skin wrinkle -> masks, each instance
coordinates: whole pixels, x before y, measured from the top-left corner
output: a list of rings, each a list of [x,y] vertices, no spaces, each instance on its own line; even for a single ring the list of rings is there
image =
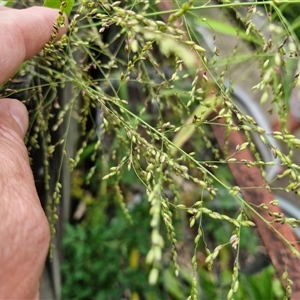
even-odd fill
[[[26,159],[28,162],[28,157],[25,155],[26,151],[17,151],[12,148],[10,143],[6,144],[0,140],[0,144],[4,146],[0,148],[0,158],[5,157],[6,159],[1,161],[0,170],[0,177],[4,178],[0,182],[0,195],[8,195],[8,199],[23,199],[20,203],[15,201],[11,203],[18,204],[18,209],[23,209],[28,211],[28,205],[32,207],[32,197],[25,195],[35,195],[36,201],[39,201],[35,190],[32,186],[34,180],[32,174],[31,169],[24,162]],[[2,208],[2,213],[8,213],[16,210],[10,208],[6,209]],[[24,182],[24,178],[26,183],[24,183],[20,187],[20,183]],[[11,151],[7,151],[6,149],[12,149]],[[7,176],[8,173],[11,176]]]
[[[15,277],[18,277],[18,282],[17,286],[11,282],[9,287],[7,290],[7,286],[0,287],[0,291],[1,299],[24,299],[24,295],[28,295],[27,288],[29,286],[35,286],[34,290],[37,290],[39,284],[38,280],[35,276],[36,271],[34,269],[38,269],[39,259],[36,260],[37,255],[36,248],[40,248],[40,243],[31,243],[30,249],[28,246],[22,248],[22,253],[19,247],[14,249],[9,249],[9,253],[7,257],[9,260],[9,264],[6,265],[6,268],[2,274],[4,275],[3,278],[0,277],[1,282],[7,282],[7,279]],[[14,298],[11,297],[11,291],[14,291]],[[18,268],[14,267],[18,265]],[[23,262],[26,261],[26,264]]]
[[[14,265],[14,266],[19,264],[19,268],[14,268],[16,272],[20,272],[20,269],[24,268],[24,264],[22,264],[22,260],[19,258],[26,257],[34,257],[34,251],[35,244],[39,244],[41,240],[36,240],[35,242],[31,243],[30,247],[26,246],[23,250],[21,254],[19,247],[17,247],[20,236],[29,238],[35,228],[32,227],[30,223],[25,220],[29,218],[28,214],[24,214],[19,208],[17,211],[13,204],[11,208],[15,211],[19,213],[14,215],[14,225],[22,227],[22,232],[15,233],[11,224],[7,224],[6,228],[7,236],[6,240],[10,241],[10,244],[14,245],[14,247],[5,247],[3,252],[1,252],[1,256],[5,258],[5,257],[10,258],[10,265],[8,266]],[[29,216],[34,218],[37,214],[36,210],[32,207],[32,216]]]
[[[4,179],[0,182],[0,188],[2,196],[5,193],[10,194],[11,199],[16,199],[21,198],[23,204],[27,200],[22,198],[28,194],[32,194],[33,190],[31,187],[22,184],[22,193],[19,193],[20,183],[25,179],[29,182],[33,180],[31,170],[25,167],[24,166],[22,157],[15,152],[11,153],[1,152],[0,157],[7,157],[7,159],[11,159],[11,158],[15,159],[14,166],[3,159],[1,163],[0,174]],[[15,168],[14,172],[10,172],[12,168]],[[5,175],[10,173],[10,176]]]
[[[11,218],[8,224],[6,224],[6,228],[8,235],[4,241],[2,238],[2,242],[9,241],[10,247],[8,248],[4,248],[6,253],[1,253],[1,257],[3,255],[9,258],[10,260],[7,270],[2,273],[7,278],[14,275],[23,274],[23,278],[18,279],[23,281],[23,285],[19,282],[18,287],[21,287],[19,291],[16,295],[24,295],[24,287],[28,286],[28,283],[32,283],[32,275],[30,275],[36,258],[36,248],[40,248],[40,245],[44,244],[43,236],[45,236],[43,231],[44,229],[43,223],[47,222],[41,216],[42,212],[40,206],[34,206],[32,202],[32,194],[38,202],[38,198],[34,191],[30,190],[30,188],[24,189],[25,185],[19,186],[19,182],[13,182],[17,179],[15,178],[8,183],[13,187],[5,186],[5,190],[1,190],[1,194],[7,194],[9,198],[7,199],[18,199],[22,200],[22,203],[17,203],[13,201],[9,202],[8,209],[15,214],[11,214]],[[20,243],[20,239],[26,241],[30,241],[30,244],[23,248],[21,252],[19,247]],[[13,226],[21,229],[17,233],[13,230]],[[29,219],[36,220],[36,222],[28,222]],[[0,275],[0,281],[5,282],[1,277]],[[28,211],[30,211],[30,215],[28,215]],[[4,222],[1,226],[5,226]],[[18,269],[14,267],[18,265]],[[35,285],[39,285],[37,281]],[[0,289],[0,294],[3,295]],[[11,287],[15,289],[17,287]]]
[[[1,195],[6,194],[10,194],[8,199],[22,199],[22,203],[19,203],[19,208],[25,207],[32,204],[32,200],[27,201],[25,196],[28,195],[36,194],[35,189],[32,188],[32,184],[28,184],[34,181],[33,176],[28,164],[24,164],[24,161],[29,161],[27,154],[27,151],[20,137],[3,123],[0,123],[0,158],[5,157],[6,159],[1,162],[0,169],[0,177],[3,178],[0,182],[0,191]],[[24,178],[26,178],[27,185],[23,184],[22,188],[22,192],[20,193],[19,189],[15,189],[15,187],[19,187],[20,182],[24,181]],[[6,174],[10,174],[10,177],[6,176]]]
[[[44,229],[48,227],[48,231],[47,235],[49,235],[49,228],[46,218],[43,218],[43,214],[41,207],[34,205],[32,197],[36,198],[35,201],[39,201],[36,193],[29,188],[24,189],[26,183],[20,187],[19,182],[15,183],[13,179],[9,184],[14,185],[10,188],[6,186],[5,190],[0,191],[8,195],[9,199],[19,199],[23,201],[19,204],[11,200],[9,207],[11,217],[10,221],[6,225],[7,230],[12,232],[1,242],[9,241],[10,248],[9,246],[6,256],[11,260],[6,270],[2,270],[2,275],[9,279],[9,275],[18,277],[18,286],[11,286],[10,292],[14,290],[14,300],[26,294],[25,290],[35,281],[36,281],[35,285],[38,286],[37,279],[33,277],[35,273],[34,269],[38,268],[40,257],[37,257],[36,249],[43,251],[42,249],[48,246],[44,239],[45,235]],[[25,246],[20,253],[20,240],[28,243],[23,243]],[[13,230],[13,226],[21,229],[17,233]],[[0,291],[1,299],[4,299],[3,293],[0,286]],[[2,278],[0,273],[0,282],[5,282],[5,279]],[[12,299],[8,295],[6,299]],[[34,222],[29,222],[29,220],[34,220]],[[18,189],[14,188],[18,185]],[[11,214],[12,210],[15,214]],[[12,240],[9,239],[13,236]]]
[[[7,143],[10,142],[14,144],[17,144],[20,148],[21,149],[26,148],[23,141],[20,137],[21,131],[21,130],[18,126],[14,132],[7,124],[3,124],[3,122],[4,121],[0,120],[0,141],[4,140],[3,141],[3,143]],[[20,134],[17,134],[15,131],[17,130],[17,128],[20,133]],[[3,119],[3,115],[0,114],[0,118],[1,116]],[[1,152],[1,147],[0,150]]]

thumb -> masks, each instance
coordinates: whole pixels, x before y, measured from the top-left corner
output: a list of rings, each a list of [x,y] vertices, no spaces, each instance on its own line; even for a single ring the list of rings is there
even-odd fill
[[[49,246],[50,235],[49,226],[46,216],[41,207],[35,187],[33,175],[29,163],[28,153],[23,140],[28,126],[28,114],[24,105],[17,100],[7,99],[0,99],[0,210],[0,238],[0,299],[32,299],[37,292],[39,279],[42,273]]]
[[[13,137],[16,133],[23,141],[25,135],[28,128],[28,115],[26,107],[18,100],[10,99],[0,99],[0,132],[4,135],[8,134]]]

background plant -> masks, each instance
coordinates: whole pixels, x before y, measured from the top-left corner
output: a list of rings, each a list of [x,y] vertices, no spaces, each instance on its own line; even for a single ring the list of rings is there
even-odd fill
[[[21,97],[28,106],[31,118],[27,141],[41,199],[47,211],[53,234],[61,229],[58,218],[65,223],[75,213],[64,233],[63,244],[64,263],[62,267],[63,280],[62,299],[81,299],[184,299],[221,299],[225,298],[248,299],[275,299],[285,297],[271,267],[255,278],[239,273],[238,264],[242,262],[245,251],[254,253],[259,243],[252,228],[253,223],[248,219],[251,208],[240,196],[226,165],[234,162],[220,153],[209,126],[215,120],[209,118],[209,112],[215,112],[225,119],[228,130],[245,130],[248,140],[235,151],[250,147],[256,154],[256,164],[263,169],[266,163],[255,150],[249,131],[257,132],[268,147],[268,133],[264,133],[249,116],[239,111],[239,126],[233,126],[232,115],[238,109],[232,100],[231,89],[246,78],[231,76],[251,55],[239,53],[239,42],[247,42],[254,48],[250,58],[259,66],[261,74],[253,88],[263,103],[270,98],[284,122],[288,109],[287,101],[292,85],[282,83],[280,77],[294,72],[288,66],[290,62],[296,68],[298,43],[294,30],[298,23],[291,24],[273,2],[260,2],[269,16],[268,25],[276,24],[275,19],[281,23],[282,31],[266,40],[252,20],[257,14],[256,3],[211,4],[194,1],[174,1],[174,9],[165,13],[159,10],[159,1],[72,1],[56,1],[54,6],[62,10],[71,9],[69,34],[54,46],[52,42],[62,20],[58,18],[52,39],[39,55],[24,65],[15,78],[2,87],[2,96]],[[282,174],[290,179],[287,185],[273,188],[297,191],[299,167],[292,162],[294,148],[299,146],[300,141],[284,131],[273,136],[288,146],[288,154],[272,149],[289,171]],[[216,6],[229,16],[236,15],[238,22],[224,26],[217,20],[202,16],[203,11]],[[211,29],[215,46],[211,55],[204,46],[204,40],[196,31],[197,25]],[[224,30],[229,36],[236,36],[237,44],[232,53],[223,56],[221,34]],[[291,37],[290,53],[282,53],[286,37]],[[23,1],[28,6],[36,1]],[[224,79],[229,79],[229,86],[224,84]],[[251,238],[252,249],[246,241]]]

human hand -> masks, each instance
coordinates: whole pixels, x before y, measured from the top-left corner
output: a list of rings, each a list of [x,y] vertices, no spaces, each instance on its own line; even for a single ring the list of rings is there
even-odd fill
[[[38,299],[39,280],[42,272],[49,247],[50,234],[48,221],[42,209],[35,187],[33,175],[30,166],[27,151],[23,141],[28,125],[28,115],[25,107],[21,102],[11,99],[0,99],[0,237],[0,299]],[[53,26],[59,11],[46,8],[36,7],[20,10],[0,7],[0,84],[5,81],[17,71],[23,61],[31,57],[41,50],[44,45],[48,42],[53,31]],[[66,25],[59,33],[59,37],[66,32]]]

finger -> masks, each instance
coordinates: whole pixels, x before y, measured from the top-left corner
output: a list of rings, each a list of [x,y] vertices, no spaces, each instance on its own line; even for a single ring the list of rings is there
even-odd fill
[[[7,10],[12,8],[1,6],[0,7],[0,11],[2,11]]]
[[[1,118],[0,123],[0,127],[4,124],[9,127],[23,140],[25,135],[28,128],[28,115],[26,107],[20,101],[13,99],[0,99],[0,116]]]
[[[0,231],[1,240],[0,247],[0,299],[33,299],[37,291],[39,278],[40,278],[48,251],[50,235],[48,222],[40,204],[35,187],[33,175],[29,163],[28,153],[23,141],[24,134],[28,125],[28,119],[25,106],[19,101],[11,99],[1,99],[0,104],[0,188],[1,193],[0,200],[0,218],[1,222]]]
[[[34,7],[21,10],[10,9],[0,10],[0,37],[1,41],[0,54],[0,84],[5,81],[17,71],[22,62],[38,53],[49,40],[53,31],[53,24],[56,20],[58,15],[58,10],[41,7]],[[67,31],[67,26],[66,26],[60,30],[58,37],[60,37]]]

